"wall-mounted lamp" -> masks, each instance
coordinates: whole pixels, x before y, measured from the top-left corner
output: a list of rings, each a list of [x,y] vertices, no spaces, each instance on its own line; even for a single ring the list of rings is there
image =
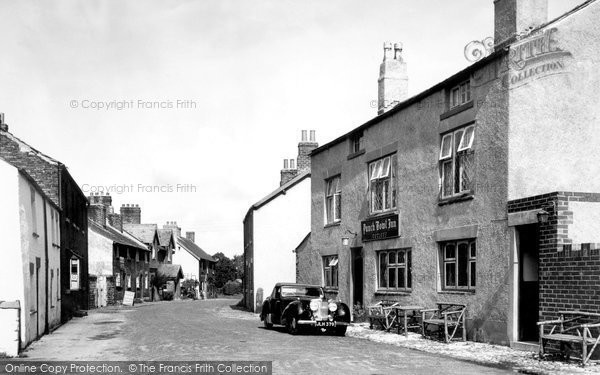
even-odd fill
[[[348,246],[350,243],[350,237],[347,235],[349,234],[353,235],[352,239],[355,239],[358,234],[359,233],[355,233],[347,229],[346,230],[343,236],[342,237],[342,245],[344,246]]]
[[[551,211],[556,214],[556,204],[554,201],[549,205],[547,206],[542,208],[537,214],[538,223],[543,224],[548,223],[550,216],[550,211]]]

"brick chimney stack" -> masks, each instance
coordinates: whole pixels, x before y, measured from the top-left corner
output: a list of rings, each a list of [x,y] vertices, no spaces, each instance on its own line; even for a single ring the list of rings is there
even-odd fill
[[[407,98],[408,94],[408,84],[407,65],[402,56],[403,47],[401,43],[384,42],[384,55],[382,63],[380,65],[380,73],[378,81],[378,115],[382,114]]]
[[[523,32],[541,25],[548,21],[548,0],[494,0],[495,19],[494,21],[495,27],[494,42],[497,47],[507,41],[517,34]]]
[[[122,224],[141,224],[141,209],[138,204],[123,204],[120,209]]]
[[[122,232],[123,230],[122,222],[122,218],[120,214],[116,213],[108,213],[107,216],[108,224]]]
[[[302,134],[301,141],[298,145],[298,150],[297,163],[298,173],[311,170],[311,162],[310,153],[319,146],[316,141],[315,130],[310,130],[309,134],[306,130],[302,130]]]
[[[191,231],[192,232],[186,232],[186,238],[192,242],[196,243],[195,242],[195,232]]]
[[[4,118],[4,113],[0,113],[0,131],[7,132],[8,132],[8,125],[5,123]]]
[[[164,226],[163,224],[163,229],[168,229],[172,230],[172,231],[176,241],[178,237],[181,237],[181,228],[179,227],[178,226],[176,221],[167,221],[167,222]]]
[[[90,203],[89,207],[88,208],[88,218],[92,221],[102,226],[106,226],[106,208],[103,204],[97,203]]]
[[[292,179],[297,175],[298,171],[295,167],[294,159],[284,159],[284,164],[283,168],[280,173],[281,175],[280,186],[284,185],[286,183]]]

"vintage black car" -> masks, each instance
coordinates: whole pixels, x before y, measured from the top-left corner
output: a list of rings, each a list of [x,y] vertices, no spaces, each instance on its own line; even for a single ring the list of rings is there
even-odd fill
[[[277,283],[274,288],[271,295],[264,301],[260,317],[266,329],[270,328],[275,324],[284,325],[290,334],[297,334],[303,331],[313,331],[330,332],[344,337],[351,318],[348,306],[340,301],[327,300],[323,290],[320,286],[289,283]]]

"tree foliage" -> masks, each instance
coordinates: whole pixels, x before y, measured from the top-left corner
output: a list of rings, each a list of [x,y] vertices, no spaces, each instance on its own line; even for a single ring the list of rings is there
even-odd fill
[[[221,288],[229,281],[236,279],[236,270],[233,261],[221,252],[216,253],[212,256],[216,261],[215,267],[214,282],[214,286],[217,288]]]

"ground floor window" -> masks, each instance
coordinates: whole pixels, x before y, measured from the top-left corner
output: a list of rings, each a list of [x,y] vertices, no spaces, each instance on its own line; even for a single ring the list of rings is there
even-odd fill
[[[378,261],[378,282],[379,289],[396,290],[410,290],[412,287],[412,268],[411,249],[397,249],[393,250],[377,251]]]
[[[337,254],[332,256],[327,256],[323,257],[324,277],[324,286],[329,287],[338,287],[338,264],[339,260]]]
[[[441,258],[443,261],[442,273],[443,289],[449,290],[458,289],[464,290],[465,289],[470,290],[475,289],[476,283],[476,244],[475,240],[463,240],[459,241],[445,242],[441,244]]]

